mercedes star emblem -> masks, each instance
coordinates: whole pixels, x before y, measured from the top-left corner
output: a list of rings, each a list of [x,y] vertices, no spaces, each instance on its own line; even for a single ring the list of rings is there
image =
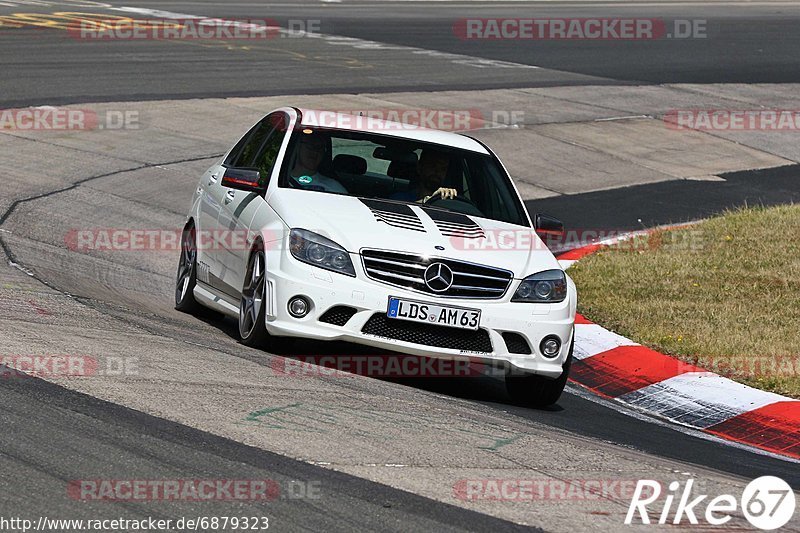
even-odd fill
[[[443,292],[449,289],[453,283],[453,272],[448,266],[442,263],[433,263],[424,271],[424,280],[428,288],[435,292]]]

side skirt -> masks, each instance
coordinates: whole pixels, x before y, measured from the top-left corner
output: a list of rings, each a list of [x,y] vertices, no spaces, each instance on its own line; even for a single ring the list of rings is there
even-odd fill
[[[206,284],[203,283],[198,280],[193,292],[195,297],[198,302],[207,307],[231,317],[238,319],[239,313],[239,301],[233,301],[231,297]]]

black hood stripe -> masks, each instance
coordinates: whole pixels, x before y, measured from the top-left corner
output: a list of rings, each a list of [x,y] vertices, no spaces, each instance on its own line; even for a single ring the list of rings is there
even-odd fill
[[[485,234],[482,228],[471,218],[464,214],[430,208],[422,207],[423,211],[433,220],[442,235],[452,237],[475,238],[485,238]]]
[[[382,222],[391,226],[421,232],[426,232],[422,222],[414,211],[406,204],[395,202],[391,202],[372,199],[359,198],[360,201],[368,207],[378,222]]]

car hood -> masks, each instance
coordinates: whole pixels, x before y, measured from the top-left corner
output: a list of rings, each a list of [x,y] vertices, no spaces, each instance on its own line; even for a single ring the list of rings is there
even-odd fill
[[[338,243],[351,253],[357,253],[366,248],[404,252],[426,256],[456,259],[511,270],[517,279],[540,271],[560,268],[559,263],[531,228],[414,204],[362,198],[311,191],[279,189],[269,197],[270,204],[290,228],[301,228],[317,233]]]

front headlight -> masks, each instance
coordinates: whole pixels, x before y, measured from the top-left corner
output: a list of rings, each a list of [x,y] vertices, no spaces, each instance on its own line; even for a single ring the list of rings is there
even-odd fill
[[[564,301],[567,293],[567,285],[566,276],[562,270],[548,270],[526,277],[520,284],[511,302],[523,302],[556,303]]]
[[[303,262],[325,269],[344,274],[352,277],[356,276],[354,267],[347,251],[335,242],[322,236],[304,229],[292,229],[290,233],[290,251],[293,257]]]

